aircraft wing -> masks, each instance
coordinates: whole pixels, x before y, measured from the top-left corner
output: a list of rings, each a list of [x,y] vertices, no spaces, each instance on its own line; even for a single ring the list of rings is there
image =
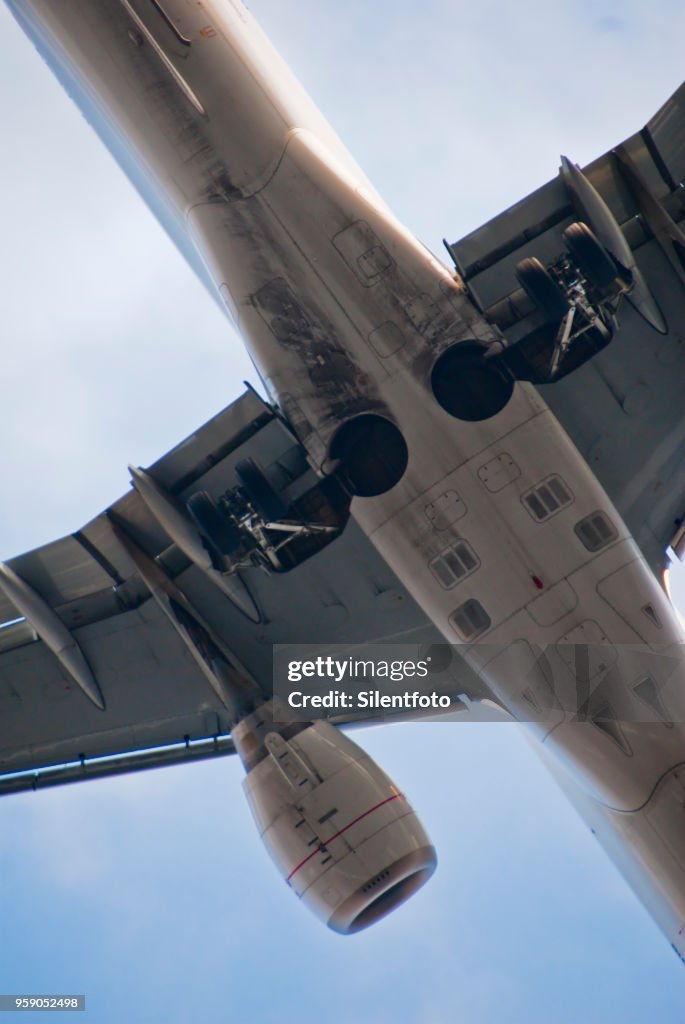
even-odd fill
[[[445,643],[351,519],[335,542],[288,572],[270,574],[250,567],[233,578],[238,605],[172,541],[137,490],[133,490],[74,534],[8,561],[0,604],[0,794],[232,752],[230,704],[221,688],[227,672],[271,693],[273,643],[365,643],[388,640],[425,645]],[[146,477],[182,508],[187,496],[203,488],[215,495],[236,486],[235,466],[246,457],[256,459],[268,477],[304,492],[316,479],[298,442],[273,409],[249,391],[146,471]],[[477,695],[483,687],[459,658],[458,689]],[[203,670],[220,658],[225,675]],[[25,616],[20,606],[38,600]]]
[[[669,544],[685,555],[685,539],[682,526],[685,510],[685,216],[685,88],[684,84],[639,132],[583,169],[584,176],[608,207],[631,248],[649,294],[643,316],[626,301],[619,309],[620,328],[609,346],[566,378],[540,386],[541,393],[601,482],[627,524],[655,573],[660,576],[666,564],[665,551]],[[525,257],[536,257],[547,267],[563,250],[562,231],[574,221],[589,221],[588,208],[573,191],[562,165],[559,176],[472,233],[447,246],[474,299],[514,345],[540,324],[540,316],[515,276],[515,266]]]
[[[368,643],[391,640],[429,645],[445,643],[352,520],[334,542],[289,572],[269,573],[250,567],[230,577],[241,608],[183,550],[135,489],[74,534],[11,560],[0,593],[0,793],[232,752],[230,703],[223,688],[226,673],[270,693],[272,682],[272,645],[282,643]],[[685,508],[685,291],[685,202],[681,182],[685,175],[685,85],[640,132],[584,169],[585,176],[606,202],[633,251],[655,309],[651,324],[627,303],[620,309],[620,329],[610,345],[564,380],[541,386],[543,395],[608,492],[656,573],[664,568],[666,546],[684,547],[681,524]],[[584,216],[562,175],[449,248],[473,298],[514,343],[539,322],[539,314],[519,286],[513,269],[523,257],[534,255],[549,263],[561,252],[563,228]],[[316,481],[298,442],[273,409],[250,390],[146,471],[145,477],[182,509],[189,495],[204,489],[216,496],[237,485],[236,465],[253,458],[279,486],[304,492]],[[458,691],[477,700],[489,694],[459,658],[453,667]],[[224,679],[211,669],[217,655],[223,664]]]

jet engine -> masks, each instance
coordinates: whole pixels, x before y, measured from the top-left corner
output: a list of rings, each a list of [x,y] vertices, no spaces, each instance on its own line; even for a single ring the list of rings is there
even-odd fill
[[[235,726],[232,735],[247,773],[243,786],[259,833],[279,871],[301,900],[332,929],[345,935],[357,932],[380,920],[416,892],[432,874],[436,865],[436,853],[411,806],[385,773],[361,748],[328,722],[277,722],[274,702],[268,702]]]

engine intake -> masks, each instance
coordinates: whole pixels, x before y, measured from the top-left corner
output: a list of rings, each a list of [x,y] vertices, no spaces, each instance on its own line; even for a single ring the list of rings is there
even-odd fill
[[[360,747],[326,721],[287,723],[274,721],[274,707],[271,701],[240,722],[233,730],[233,738],[247,772],[243,788],[264,845],[285,880],[303,902],[332,929],[344,935],[360,931],[393,911],[427,881],[436,867],[436,853],[414,811],[392,781]]]

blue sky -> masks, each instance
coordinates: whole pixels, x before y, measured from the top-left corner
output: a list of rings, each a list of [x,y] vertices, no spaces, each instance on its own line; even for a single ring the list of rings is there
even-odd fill
[[[24,989],[86,992],[89,1021],[185,1022],[195,1018],[285,1023],[323,1016],[331,1024],[457,1024],[682,1021],[685,1004],[685,972],[658,931],[512,725],[398,726],[366,731],[357,737],[408,793],[438,849],[440,868],[428,886],[399,912],[366,933],[346,940],[328,932],[297,905],[259,845],[240,790],[240,765],[226,760],[0,801],[0,993]],[[0,457],[6,497],[0,505],[0,557],[7,557],[74,530],[128,487],[127,464],[148,464],[230,401],[252,372],[241,345],[2,7],[5,153],[0,172],[5,203],[0,251],[3,297],[4,443]],[[443,235],[458,238],[556,173],[560,151],[584,163],[638,128],[682,81],[685,11],[674,1],[611,3],[468,3],[443,0],[335,4],[321,0],[254,0],[253,9],[381,192],[409,227],[437,252]]]

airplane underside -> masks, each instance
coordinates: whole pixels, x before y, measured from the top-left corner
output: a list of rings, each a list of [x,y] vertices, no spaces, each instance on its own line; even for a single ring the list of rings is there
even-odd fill
[[[456,246],[449,247],[461,274],[446,268],[392,216],[238,4],[113,0],[97,5],[74,0],[33,0],[10,6],[88,111],[115,154],[125,150],[171,225],[238,325],[278,415],[292,434],[294,454],[280,477],[249,456],[235,464],[233,479],[186,489],[182,502],[148,471],[133,470],[135,494],[178,550],[254,622],[258,616],[241,586],[241,574],[259,570],[296,581],[299,567],[333,549],[352,519],[428,619],[485,685],[506,714],[524,723],[610,832],[632,878],[677,951],[683,956],[685,840],[685,675],[679,619],[620,512],[536,385],[556,387],[621,340],[622,317],[636,317],[649,336],[667,332],[664,316],[611,210],[587,175],[566,160],[561,174],[569,208],[559,249],[517,261],[515,295],[488,305],[469,281]],[[432,872],[436,856],[414,813],[391,783],[354,743],[325,723],[285,723],[273,714],[266,687],[230,657],[231,637],[217,636],[120,519],[110,518],[115,536],[152,596],[192,651],[198,635],[222,670],[199,665],[233,719],[232,736],[247,770],[246,789],[263,840],[290,886],[332,927],[347,933],[365,927],[407,898]],[[49,646],[51,619],[10,569],[0,585]],[[644,178],[624,153],[625,176],[661,235],[680,245],[680,227],[651,203]],[[71,673],[60,633],[51,648]],[[307,471],[307,487],[292,486]]]

